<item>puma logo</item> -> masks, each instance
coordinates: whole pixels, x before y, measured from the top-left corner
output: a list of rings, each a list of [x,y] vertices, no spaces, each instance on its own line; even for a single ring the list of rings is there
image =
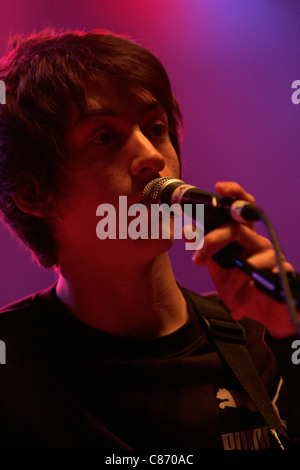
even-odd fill
[[[224,410],[226,407],[231,408],[237,408],[243,405],[247,407],[250,411],[255,412],[257,408],[253,404],[249,398],[246,393],[242,392],[237,393],[232,390],[228,390],[224,388],[218,390],[216,398],[220,400],[219,407]]]
[[[218,390],[216,398],[220,400],[222,400],[220,404],[219,402],[219,406],[222,410],[226,407],[236,408],[242,405],[241,400],[236,396],[232,396],[235,395],[233,391],[232,394],[230,391],[224,388]]]

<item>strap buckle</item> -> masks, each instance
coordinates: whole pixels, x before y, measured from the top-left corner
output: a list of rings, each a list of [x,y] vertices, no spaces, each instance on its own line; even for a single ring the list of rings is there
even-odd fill
[[[239,344],[244,344],[247,342],[247,338],[246,333],[244,327],[240,324],[236,322],[232,321],[226,321],[218,319],[212,318],[208,318],[204,316],[204,320],[208,331],[214,338],[214,339],[232,342]]]

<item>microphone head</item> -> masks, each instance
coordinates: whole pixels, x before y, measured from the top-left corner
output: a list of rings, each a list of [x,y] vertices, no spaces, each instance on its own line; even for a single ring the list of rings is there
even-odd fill
[[[150,181],[145,187],[143,191],[143,202],[146,207],[150,208],[152,204],[161,204],[161,194],[163,190],[167,185],[172,183],[177,182],[183,183],[183,181],[179,179],[175,178],[171,176],[164,177],[160,177]]]

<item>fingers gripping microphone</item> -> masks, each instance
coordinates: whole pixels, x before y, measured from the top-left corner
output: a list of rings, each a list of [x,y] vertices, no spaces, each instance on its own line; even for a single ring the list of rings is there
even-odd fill
[[[151,204],[166,204],[170,206],[174,204],[180,204],[184,212],[185,203],[195,207],[198,204],[202,204],[205,206],[204,217],[204,228],[206,233],[232,220],[242,223],[259,220],[262,211],[254,205],[246,201],[226,197],[216,194],[208,192],[191,185],[185,184],[182,180],[170,177],[162,177],[153,180],[148,183],[144,189],[143,196],[143,201],[146,206],[150,207]]]

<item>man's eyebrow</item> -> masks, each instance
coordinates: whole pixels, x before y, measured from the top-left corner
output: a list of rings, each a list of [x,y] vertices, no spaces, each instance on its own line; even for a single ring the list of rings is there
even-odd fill
[[[74,123],[73,127],[75,127],[79,124],[82,124],[91,119],[95,117],[104,117],[102,116],[117,117],[121,114],[115,109],[109,107],[101,108],[97,108],[84,112]],[[164,107],[157,101],[153,101],[145,104],[142,108],[143,114],[147,114],[154,110],[158,109],[165,113]]]
[[[153,101],[153,102],[148,103],[147,102],[143,108],[143,112],[146,114],[152,112],[150,111],[155,110],[157,109],[163,111],[161,112],[166,112],[162,104],[157,101]]]
[[[80,116],[75,122],[73,126],[74,127],[85,122],[94,117],[111,116],[117,116],[118,114],[119,113],[115,110],[110,108],[98,108],[91,110],[87,111],[80,115]]]

